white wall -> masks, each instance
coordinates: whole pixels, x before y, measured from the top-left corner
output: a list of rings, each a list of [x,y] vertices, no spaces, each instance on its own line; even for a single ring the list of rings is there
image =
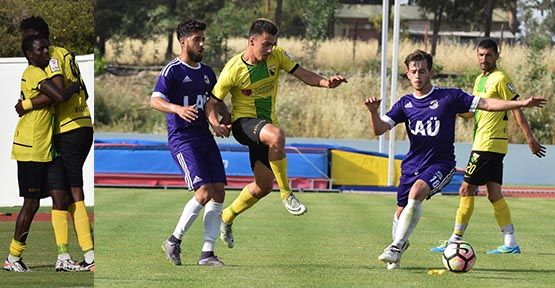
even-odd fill
[[[23,199],[19,197],[19,193],[17,177],[17,168],[16,161],[11,159],[11,148],[13,140],[13,134],[18,120],[18,116],[14,108],[20,94],[20,81],[22,73],[28,64],[26,58],[0,58],[0,96],[2,100],[0,107],[0,177],[1,181],[0,192],[0,207],[5,206],[18,206],[22,205]],[[94,110],[94,55],[77,56],[76,59],[80,68],[86,86],[89,94],[88,104],[92,115]],[[88,207],[94,205],[94,168],[93,163],[94,151],[91,150],[83,168],[84,176],[85,203]],[[41,205],[48,206],[52,205],[51,198],[41,200]]]

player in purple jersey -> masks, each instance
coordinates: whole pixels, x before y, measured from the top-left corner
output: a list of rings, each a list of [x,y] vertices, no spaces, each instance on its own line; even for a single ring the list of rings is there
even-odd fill
[[[223,262],[214,254],[215,243],[219,229],[222,207],[225,195],[226,178],[221,155],[208,125],[204,112],[205,103],[216,81],[215,75],[211,68],[200,62],[203,58],[206,24],[195,20],[188,20],[179,24],[176,30],[181,47],[181,53],[179,57],[171,61],[160,73],[151,98],[151,105],[154,109],[166,113],[169,149],[172,156],[181,169],[190,190],[195,190],[194,195],[185,206],[173,234],[163,243],[162,248],[170,262],[175,265],[181,265],[180,246],[182,237],[197,217],[204,206],[204,242],[198,265],[209,266],[224,266]],[[222,123],[230,123],[231,118],[229,112],[225,108]]]
[[[364,103],[370,113],[370,123],[376,135],[381,135],[399,123],[404,123],[408,134],[410,145],[409,151],[401,166],[402,173],[397,193],[397,207],[393,220],[393,241],[377,259],[388,263],[388,269],[395,269],[399,267],[401,255],[409,246],[408,238],[414,230],[422,214],[422,201],[429,198],[440,191],[451,179],[453,170],[455,166],[454,145],[454,128],[457,113],[470,112],[476,109],[491,111],[500,111],[523,107],[541,107],[546,103],[546,99],[538,97],[531,97],[525,100],[513,101],[508,101],[492,98],[481,98],[472,96],[457,88],[441,88],[433,86],[431,82],[433,60],[431,55],[421,50],[417,50],[405,57],[406,73],[413,89],[413,93],[402,96],[385,115],[380,117],[378,111],[381,100],[373,97],[367,98]]]

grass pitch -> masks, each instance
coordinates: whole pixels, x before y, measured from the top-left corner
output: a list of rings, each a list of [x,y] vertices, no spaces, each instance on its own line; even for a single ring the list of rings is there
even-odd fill
[[[450,236],[459,197],[449,196],[437,196],[424,204],[424,212],[419,225],[411,238],[411,248],[404,254],[401,269],[389,272],[377,257],[391,241],[391,221],[395,203],[394,195],[342,194],[328,194],[308,193],[298,195],[310,211],[301,217],[290,216],[280,204],[278,193],[272,193],[236,219],[234,224],[235,248],[229,249],[218,239],[216,254],[227,264],[222,268],[200,267],[196,266],[202,243],[202,216],[199,217],[185,236],[181,247],[183,266],[173,266],[166,259],[160,247],[165,238],[172,233],[185,203],[194,194],[180,190],[122,189],[102,188],[95,191],[96,256],[95,287],[331,287],[551,287],[555,280],[555,254],[546,248],[552,247],[554,199],[536,199],[512,198],[508,200],[516,228],[517,238],[524,254],[517,255],[486,255],[485,251],[502,244],[502,238],[492,215],[491,204],[483,197],[479,197],[465,240],[471,243],[477,252],[477,261],[473,270],[465,274],[427,275],[428,269],[442,269],[441,256],[428,250]],[[225,204],[229,204],[239,193],[235,191],[228,191]]]
[[[27,242],[27,248],[23,254],[24,263],[33,271],[28,273],[18,273],[6,271],[0,268],[0,287],[5,288],[12,287],[17,288],[38,287],[42,288],[81,287],[94,287],[94,274],[86,272],[68,272],[58,273],[54,271],[57,252],[55,240],[51,222],[33,222]],[[0,259],[2,265],[8,254],[10,242],[13,236],[15,222],[0,222]],[[83,255],[76,240],[72,225],[70,221],[69,246],[69,251],[75,261],[83,261]],[[5,213],[7,212],[18,213],[20,207],[6,208],[2,207],[1,211]],[[39,213],[49,213],[51,209],[46,207],[40,208]],[[92,212],[91,208],[87,206],[88,212]]]

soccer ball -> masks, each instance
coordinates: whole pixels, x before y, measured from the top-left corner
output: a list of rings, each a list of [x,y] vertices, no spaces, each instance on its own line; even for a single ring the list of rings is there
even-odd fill
[[[475,262],[476,258],[475,252],[471,245],[467,242],[463,241],[456,241],[448,244],[445,249],[443,253],[442,258],[443,263],[447,270],[457,273],[464,273],[469,271],[473,266]]]

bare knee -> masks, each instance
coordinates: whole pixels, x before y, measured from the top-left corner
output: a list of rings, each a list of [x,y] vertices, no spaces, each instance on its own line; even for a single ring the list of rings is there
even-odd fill
[[[206,184],[201,186],[195,191],[195,198],[201,205],[205,205],[211,200],[213,193],[214,195],[213,187],[210,185]]]
[[[285,145],[285,136],[283,131],[281,128],[271,125],[266,125],[263,129],[262,141],[270,147],[270,149],[277,150],[283,150]]]
[[[465,182],[463,182],[463,183],[459,189],[459,195],[462,196],[474,196],[477,188],[477,186],[472,185]]]
[[[40,199],[26,198],[25,197],[24,202],[22,208],[22,210],[26,213],[30,213],[34,215],[38,210],[40,206]]]

